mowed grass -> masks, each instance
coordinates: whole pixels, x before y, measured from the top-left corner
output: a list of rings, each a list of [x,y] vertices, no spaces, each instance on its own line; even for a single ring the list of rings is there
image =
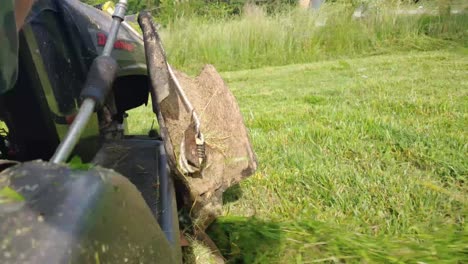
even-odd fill
[[[466,224],[468,197],[467,177],[468,171],[468,77],[467,49],[404,53],[276,67],[221,73],[237,98],[245,119],[259,162],[259,168],[256,174],[230,190],[225,195],[224,216],[215,222],[208,232],[231,263],[284,263],[351,262],[468,263],[468,230]],[[150,107],[138,109],[130,113],[130,126],[138,133],[148,130],[153,120]]]
[[[467,142],[468,114],[468,21],[466,13],[452,16],[420,15],[409,16],[396,14],[395,10],[414,9],[413,5],[400,5],[398,1],[381,1],[371,7],[364,18],[352,19],[353,8],[339,4],[328,4],[316,13],[294,10],[268,15],[257,7],[247,6],[242,16],[222,21],[203,18],[179,17],[160,31],[171,65],[193,75],[206,63],[214,64],[232,89],[240,104],[260,165],[257,174],[228,191],[225,196],[224,214],[207,231],[230,263],[303,263],[326,262],[389,263],[468,263],[468,230],[465,224],[468,211],[468,147]],[[130,113],[130,126],[135,133],[147,132],[154,119],[149,108],[139,108]],[[207,253],[196,244],[193,248],[199,263],[207,263]],[[466,3],[460,2],[455,9],[466,11]]]

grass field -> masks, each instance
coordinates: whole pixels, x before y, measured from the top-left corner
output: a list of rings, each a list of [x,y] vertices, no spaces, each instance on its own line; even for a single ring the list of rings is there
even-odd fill
[[[207,230],[230,263],[343,263],[468,263],[468,228],[465,223],[468,212],[468,30],[468,15],[444,16],[417,15],[413,16],[395,15],[394,10],[415,6],[395,6],[381,0],[364,19],[352,19],[349,7],[338,5],[326,5],[319,13],[311,14],[297,9],[269,16],[254,7],[239,18],[223,21],[181,17],[161,32],[171,64],[194,75],[205,62],[217,67],[239,101],[260,165],[257,174],[225,193],[224,215]],[[153,122],[150,108],[141,108],[130,112],[130,125],[136,133],[146,132]],[[209,252],[194,244],[196,263],[208,263]],[[466,2],[455,1],[457,9],[466,10]]]
[[[468,263],[468,231],[465,221],[468,211],[468,188],[466,184],[468,171],[468,78],[467,49],[446,50],[448,51],[415,52],[257,69],[248,71],[223,72],[223,76],[238,99],[261,166],[256,174],[225,194],[224,215],[208,231],[232,263],[379,262]],[[151,125],[151,115],[148,107],[130,113],[130,127],[134,126],[137,132]]]

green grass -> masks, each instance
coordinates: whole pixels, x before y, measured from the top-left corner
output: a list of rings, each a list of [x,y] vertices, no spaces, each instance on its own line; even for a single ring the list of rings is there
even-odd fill
[[[468,197],[467,177],[468,173],[468,80],[467,49],[439,51],[400,53],[258,69],[246,71],[224,72],[223,76],[239,101],[260,165],[258,173],[225,194],[224,215],[210,228],[210,233],[228,259],[233,263],[379,262],[468,263],[468,230],[466,224]],[[129,113],[135,132],[146,131],[151,125],[150,107]]]
[[[380,1],[377,6],[372,6],[364,19],[352,19],[353,7],[335,4],[325,5],[319,13],[297,9],[281,12],[268,17],[263,10],[257,7],[251,6],[246,9],[241,17],[224,20],[212,20],[204,18],[179,18],[162,30],[161,34],[171,63],[178,68],[195,74],[205,63],[213,64],[221,71],[226,71],[302,63],[334,59],[344,59],[357,57],[406,51],[428,51],[451,47],[468,46],[468,14],[448,16],[409,15],[395,15],[395,9],[414,9],[415,6],[397,6],[388,4],[389,1]],[[459,9],[467,8],[465,4],[455,7]]]
[[[318,15],[294,10],[270,16],[255,8],[246,9],[242,17],[221,21],[181,17],[162,31],[162,36],[171,64],[194,75],[206,63],[215,64],[239,101],[260,165],[257,174],[225,193],[224,216],[209,228],[209,233],[230,263],[303,263],[326,262],[391,263],[468,263],[468,230],[465,223],[468,211],[468,188],[466,184],[468,172],[468,80],[468,16],[401,16],[391,15],[396,6],[381,5],[374,8],[365,19],[352,20],[350,9],[339,5],[328,5]],[[130,113],[130,126],[135,133],[147,132],[154,119],[149,108],[139,108]],[[205,248],[195,255],[194,259],[207,259]],[[456,8],[467,8],[465,3]],[[317,26],[326,20],[325,26]]]

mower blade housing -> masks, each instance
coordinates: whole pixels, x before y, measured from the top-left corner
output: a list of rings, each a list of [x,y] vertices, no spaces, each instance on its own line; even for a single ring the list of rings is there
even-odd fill
[[[221,214],[222,200],[222,194],[228,188],[254,173],[257,167],[257,161],[237,101],[213,65],[206,65],[198,77],[192,78],[181,72],[172,69],[167,62],[164,50],[150,14],[142,12],[139,17],[139,23],[143,33],[148,70],[152,86],[152,95],[153,109],[157,116],[170,165],[172,170],[188,189],[189,207],[198,228],[202,230]]]

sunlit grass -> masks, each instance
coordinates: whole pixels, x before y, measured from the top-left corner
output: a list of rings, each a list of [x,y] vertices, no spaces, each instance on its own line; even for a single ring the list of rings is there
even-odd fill
[[[238,99],[261,166],[256,174],[226,195],[223,217],[212,228],[211,235],[229,259],[261,263],[308,263],[312,260],[359,262],[411,262],[452,263],[468,261],[468,236],[466,222],[468,199],[467,193],[468,155],[468,84],[467,80],[468,64],[466,49],[455,51],[418,52],[354,59],[340,60],[222,73],[224,78]],[[150,107],[130,114],[141,126],[135,129],[146,131],[151,124]]]
[[[171,63],[180,69],[195,75],[204,63],[212,63],[217,67],[239,101],[260,165],[258,173],[225,194],[224,215],[208,231],[224,254],[233,263],[297,263],[330,262],[387,263],[391,262],[456,263],[468,262],[468,231],[466,225],[468,198],[467,176],[468,172],[468,83],[466,78],[468,71],[468,20],[466,15],[446,17],[434,16],[395,16],[385,7],[374,9],[365,19],[351,19],[349,10],[339,6],[329,6],[317,15],[296,10],[269,16],[254,8],[241,18],[221,22],[181,18],[161,32]],[[134,132],[147,133],[154,119],[148,107],[131,111],[129,122]],[[264,67],[292,64],[280,67]]]

